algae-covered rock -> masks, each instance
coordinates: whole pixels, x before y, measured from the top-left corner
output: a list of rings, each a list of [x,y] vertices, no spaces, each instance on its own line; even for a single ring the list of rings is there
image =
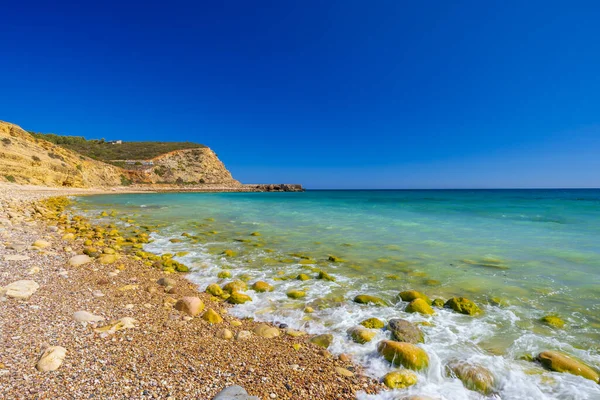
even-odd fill
[[[98,261],[102,264],[111,264],[117,261],[119,257],[115,254],[104,254],[98,258]]]
[[[434,314],[434,311],[428,303],[424,300],[420,298],[418,298],[409,303],[405,309],[406,312],[413,313],[417,312],[418,313],[426,315],[430,315]]]
[[[212,309],[208,309],[204,314],[202,314],[201,318],[211,324],[217,324],[223,322],[222,318],[217,312]]]
[[[325,280],[330,281],[335,281],[335,278],[324,271],[319,271],[318,276],[317,274],[317,279]]]
[[[360,304],[368,304],[380,306],[386,306],[387,302],[384,300],[378,297],[369,295],[357,295],[354,299],[353,301]]]
[[[357,343],[362,344],[369,342],[376,336],[376,332],[359,325],[348,329],[347,333],[351,337],[353,341]]]
[[[584,377],[600,384],[600,376],[598,372],[584,363],[566,354],[556,351],[544,351],[539,354],[536,359],[547,369],[557,372],[564,372]]]
[[[306,295],[305,291],[297,290],[292,289],[292,290],[287,291],[286,296],[292,299],[297,299],[304,298]]]
[[[439,308],[443,308],[445,303],[444,300],[440,299],[436,299],[432,301],[432,306]]]
[[[333,335],[329,334],[322,334],[312,337],[310,340],[310,342],[325,349],[326,349],[330,346],[333,341]]]
[[[395,365],[401,365],[406,368],[419,371],[428,367],[429,362],[429,358],[426,352],[422,349],[414,344],[403,342],[399,342],[388,340],[384,340],[379,343],[377,349],[379,353],[388,361]]]
[[[422,299],[428,303],[429,305],[433,302],[426,295],[420,292],[413,290],[409,290],[407,291],[399,292],[398,297],[402,300],[407,302],[411,302],[416,299]]]
[[[392,338],[400,342],[405,342],[413,344],[420,343],[424,342],[424,336],[422,332],[419,328],[408,321],[403,319],[391,319],[388,323],[388,329],[392,334]]]
[[[399,370],[390,372],[383,377],[383,383],[388,387],[392,389],[403,389],[416,384],[418,379],[416,374],[409,370]]]
[[[298,280],[305,281],[310,280],[310,277],[306,274],[302,273],[300,274],[295,278]]]
[[[257,292],[269,292],[273,291],[273,286],[263,281],[257,281],[252,285],[252,289]]]
[[[224,291],[230,293],[244,291],[248,290],[247,289],[247,284],[244,282],[240,280],[235,280],[224,285],[223,288]]]
[[[556,328],[563,328],[565,324],[565,323],[560,317],[553,315],[547,315],[540,319],[543,324]]]
[[[231,276],[231,272],[229,271],[220,271],[217,275],[218,278],[223,279],[230,278]]]
[[[361,325],[369,329],[381,329],[385,326],[384,322],[378,319],[373,317],[362,321],[360,324]]]
[[[223,250],[222,255],[223,255],[227,257],[232,257],[236,255],[235,251],[228,249],[224,251]]]
[[[343,262],[344,260],[342,258],[332,255],[331,254],[328,258],[329,261],[334,262]]]
[[[462,297],[453,297],[446,302],[444,306],[446,308],[450,308],[457,312],[468,315],[476,315],[482,312],[480,308],[472,301],[466,298]]]
[[[245,294],[237,292],[233,292],[227,299],[227,303],[228,302],[232,304],[243,304],[249,301],[253,301],[251,297]]]
[[[214,283],[209,285],[208,285],[205,291],[210,294],[214,296],[218,297],[222,296],[224,292],[223,290],[218,284]]]
[[[447,370],[450,374],[462,381],[465,387],[471,390],[479,392],[485,395],[489,395],[493,393],[495,384],[495,377],[489,370],[481,365],[457,360],[453,360],[448,363]]]

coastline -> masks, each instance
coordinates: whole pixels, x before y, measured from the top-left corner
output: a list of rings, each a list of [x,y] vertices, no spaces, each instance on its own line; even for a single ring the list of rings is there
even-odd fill
[[[335,358],[327,351],[309,342],[308,336],[271,325],[233,318],[226,311],[232,306],[199,290],[180,273],[168,274],[122,254],[118,260],[104,264],[94,259],[82,266],[70,266],[69,261],[73,256],[82,254],[83,238],[68,239],[56,222],[36,215],[34,205],[37,201],[58,196],[149,192],[128,188],[121,190],[56,188],[12,185],[1,185],[0,190],[1,205],[0,234],[4,245],[0,247],[0,287],[21,280],[34,280],[39,287],[26,301],[1,295],[2,330],[6,338],[5,351],[0,357],[0,380],[1,394],[10,398],[135,398],[210,399],[226,387],[237,384],[260,398],[305,399],[354,399],[358,392],[375,393],[384,388],[380,383],[361,374],[361,368],[346,357]],[[213,325],[202,319],[203,312],[192,317],[174,308],[175,303],[185,297],[197,297],[204,303],[204,310],[214,309],[224,321]],[[66,358],[55,372],[41,372],[35,369],[41,354],[49,346],[60,346],[66,349]],[[86,311],[104,320],[93,322],[75,321],[73,314],[78,311]],[[276,330],[278,337],[262,337],[258,333],[265,325]],[[133,328],[124,329],[122,318],[134,318]],[[31,247],[36,240],[48,241],[49,247]],[[162,278],[172,279],[167,288],[156,283]],[[234,338],[221,339],[226,328]],[[248,339],[240,339],[242,331],[251,332]]]

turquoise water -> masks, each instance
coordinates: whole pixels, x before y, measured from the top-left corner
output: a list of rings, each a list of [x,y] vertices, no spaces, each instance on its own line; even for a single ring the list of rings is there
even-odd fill
[[[391,318],[398,317],[432,324],[422,328],[426,335],[425,347],[431,358],[430,368],[419,376],[419,383],[414,388],[378,396],[391,399],[399,393],[427,394],[449,399],[477,399],[483,396],[465,389],[459,381],[445,376],[444,363],[458,357],[483,364],[495,373],[498,399],[600,399],[600,386],[582,378],[544,371],[535,364],[518,359],[548,349],[560,349],[575,355],[592,365],[600,367],[600,301],[600,190],[451,190],[445,191],[309,191],[304,193],[146,194],[81,197],[77,206],[93,215],[112,208],[118,212],[116,221],[125,224],[119,217],[133,218],[137,224],[161,225],[145,249],[158,253],[191,252],[177,259],[193,269],[189,277],[203,289],[209,283],[218,282],[217,273],[227,268],[234,277],[247,275],[251,282],[260,279],[275,285],[275,292],[259,294],[249,291],[255,301],[235,307],[233,314],[282,323],[313,332],[334,332],[333,352],[352,354],[374,376],[381,377],[391,368],[375,354],[376,342],[389,334],[382,330],[371,344],[359,345],[348,340],[345,331],[367,317]],[[406,303],[394,301],[397,292],[409,289],[417,289],[436,299],[459,295],[471,298],[484,310],[483,316],[474,318],[439,309],[432,318],[403,312]],[[394,304],[388,307],[363,306],[350,301],[357,294],[375,294]],[[303,282],[284,279],[304,272],[313,275],[318,267],[334,276],[336,281],[311,280]],[[540,317],[553,313],[566,320],[566,330],[556,330],[539,323]],[[284,293],[290,288],[307,290],[305,300],[289,300]],[[226,248],[236,251],[236,257],[226,257],[221,254]],[[195,240],[181,236],[184,231],[199,238]],[[311,315],[303,311],[307,305],[316,309]],[[330,255],[343,259],[339,262],[327,261]],[[168,240],[173,238],[183,239],[176,244]]]

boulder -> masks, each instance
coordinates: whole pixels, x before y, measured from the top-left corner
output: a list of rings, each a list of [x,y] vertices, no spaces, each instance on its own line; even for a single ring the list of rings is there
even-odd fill
[[[564,327],[565,323],[560,317],[553,315],[548,315],[541,318],[541,322],[545,324],[554,328],[558,328],[559,329]]]
[[[20,280],[11,283],[3,288],[6,296],[8,297],[25,300],[29,298],[38,290],[39,286],[35,281],[31,280]]]
[[[253,329],[254,334],[261,337],[266,338],[271,338],[276,337],[280,335],[280,331],[278,328],[264,324],[260,324]]]
[[[444,306],[445,308],[449,308],[457,312],[468,315],[476,315],[482,312],[480,308],[472,301],[466,298],[462,297],[453,297],[446,302]]]
[[[390,372],[383,377],[383,383],[388,387],[392,389],[403,389],[416,384],[418,379],[416,374],[409,370],[399,370]]]
[[[233,385],[235,386],[230,386],[224,389],[215,396],[212,400],[261,400],[257,397],[248,395],[245,389],[237,385]]]
[[[559,372],[564,372],[584,377],[584,378],[589,379],[597,383],[600,383],[600,377],[599,372],[580,361],[575,359],[568,355],[557,351],[544,351],[539,354],[536,359],[546,368],[552,371]]]
[[[68,262],[70,266],[77,267],[91,262],[92,258],[87,255],[83,254],[81,255],[77,255],[70,258]]]
[[[426,295],[420,292],[413,290],[409,290],[407,291],[403,291],[398,294],[398,296],[402,301],[411,302],[414,300],[419,298],[425,300],[429,305],[433,302]]]
[[[77,321],[80,322],[95,322],[104,321],[105,319],[104,317],[98,316],[93,314],[86,311],[78,311],[73,314],[73,318]]]
[[[208,285],[205,291],[210,294],[214,296],[218,297],[222,296],[224,292],[223,290],[218,284],[214,283],[209,285]]]
[[[457,360],[453,360],[448,363],[447,370],[450,374],[462,381],[465,387],[471,390],[479,392],[485,395],[489,395],[493,393],[495,384],[495,377],[488,369],[481,365]]]
[[[306,274],[302,273],[300,274],[295,278],[298,280],[305,281],[310,280],[310,277]]]
[[[224,285],[223,288],[224,291],[231,294],[231,293],[235,292],[246,291],[247,289],[247,285],[244,281],[240,280],[235,280]]]
[[[429,358],[426,352],[422,349],[414,344],[403,342],[397,342],[389,340],[383,340],[378,344],[377,351],[388,361],[395,365],[402,366],[406,368],[419,371],[428,367],[429,363]]]
[[[252,285],[252,289],[257,292],[269,292],[273,291],[273,286],[263,281],[257,281]]]
[[[434,299],[432,303],[433,306],[439,308],[443,308],[445,303],[444,300],[440,299]]]
[[[376,336],[376,332],[359,325],[348,329],[347,333],[351,337],[353,341],[357,343],[362,344],[369,342]]]
[[[223,319],[217,312],[212,309],[208,309],[201,317],[201,318],[211,324],[215,324],[222,323]]]
[[[353,301],[360,304],[369,304],[379,306],[386,306],[387,302],[384,300],[378,297],[369,295],[357,295],[354,299]]]
[[[424,340],[424,336],[422,332],[419,328],[408,321],[403,319],[391,319],[388,323],[388,330],[391,331],[393,340],[401,342],[405,342],[413,344],[422,343]]]
[[[333,335],[329,334],[323,334],[312,337],[310,340],[310,342],[316,345],[325,349],[326,349],[330,346],[333,341]]]
[[[362,321],[360,324],[361,325],[367,328],[372,329],[381,329],[385,326],[384,322],[378,319],[373,317]]]
[[[405,309],[406,312],[411,313],[415,313],[415,312],[426,315],[430,315],[434,314],[434,310],[432,308],[426,301],[421,298],[417,298],[409,303]]]
[[[303,298],[306,296],[306,292],[299,290],[292,289],[292,290],[287,291],[286,295],[287,295],[288,298],[294,299],[298,299]]]
[[[199,297],[195,297],[188,296],[184,297],[176,302],[175,307],[176,310],[181,311],[191,316],[195,316],[202,312],[204,308],[204,304]]]
[[[64,360],[66,356],[67,351],[64,347],[58,346],[51,346],[46,348],[42,354],[36,365],[36,369],[43,372],[54,371],[60,367]]]
[[[317,279],[325,280],[330,281],[335,281],[335,277],[331,276],[331,275],[324,271],[319,271],[318,276],[317,274]]]
[[[237,292],[233,292],[227,299],[227,301],[231,304],[243,304],[249,301],[253,301],[251,297],[245,294]]]

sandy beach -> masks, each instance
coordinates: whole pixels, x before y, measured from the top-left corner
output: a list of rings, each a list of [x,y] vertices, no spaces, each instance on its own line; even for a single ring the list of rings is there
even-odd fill
[[[168,273],[148,266],[146,261],[105,249],[103,256],[89,257],[83,255],[85,237],[69,234],[68,228],[77,222],[72,216],[60,218],[48,205],[40,206],[40,201],[56,196],[109,193],[116,191],[47,188],[5,185],[0,187],[0,328],[4,345],[0,357],[0,398],[13,399],[211,399],[229,385],[240,385],[251,395],[264,399],[354,399],[359,392],[374,393],[382,389],[382,384],[361,374],[361,369],[345,356],[335,357],[326,350],[310,342],[308,335],[287,329],[234,318],[228,314],[229,304],[187,281],[184,273]],[[93,240],[105,243],[105,248],[112,248],[112,238],[103,230],[97,230]]]

